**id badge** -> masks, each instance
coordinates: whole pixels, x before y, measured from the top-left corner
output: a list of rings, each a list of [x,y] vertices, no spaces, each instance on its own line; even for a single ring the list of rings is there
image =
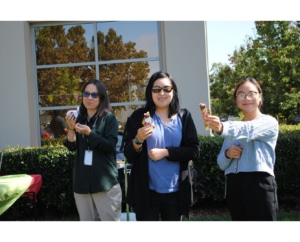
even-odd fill
[[[92,165],[93,151],[91,150],[85,150],[84,163],[84,165],[88,165],[90,166]]]

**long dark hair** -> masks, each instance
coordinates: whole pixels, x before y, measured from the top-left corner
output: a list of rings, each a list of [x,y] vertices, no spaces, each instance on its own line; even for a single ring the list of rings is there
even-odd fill
[[[171,82],[171,83],[173,90],[173,98],[169,106],[169,111],[168,116],[169,118],[180,111],[180,107],[178,95],[177,86],[175,82],[169,73],[160,71],[159,71],[155,73],[150,77],[148,84],[146,88],[146,102],[145,109],[150,112],[151,117],[155,112],[155,107],[156,109],[154,102],[152,98],[152,88],[156,80],[162,78],[168,78]]]
[[[104,83],[99,80],[95,79],[91,79],[83,86],[82,90],[82,94],[85,90],[86,86],[90,84],[94,84],[97,88],[99,97],[99,101],[100,101],[98,106],[97,115],[101,117],[102,116],[110,112],[111,112],[110,102],[105,85],[104,84]],[[87,110],[83,104],[83,100],[82,102],[79,109],[80,114],[83,114],[87,112]]]

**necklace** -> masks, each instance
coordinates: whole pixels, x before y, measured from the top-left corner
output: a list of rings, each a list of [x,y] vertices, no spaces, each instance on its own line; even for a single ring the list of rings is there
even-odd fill
[[[99,117],[98,114],[91,128],[91,130],[94,128]],[[85,122],[85,125],[88,125],[90,127],[87,123],[87,119]],[[83,133],[82,135],[83,139],[85,136]]]

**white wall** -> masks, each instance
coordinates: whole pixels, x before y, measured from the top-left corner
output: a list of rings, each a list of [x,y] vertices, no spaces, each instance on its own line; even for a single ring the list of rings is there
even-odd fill
[[[9,147],[35,145],[37,145],[37,140],[36,135],[31,129],[36,126],[35,117],[32,117],[35,103],[33,98],[33,86],[28,88],[29,80],[33,80],[32,75],[31,48],[29,37],[29,24],[21,21],[0,21],[0,97],[0,149],[5,149]]]
[[[209,134],[210,131],[205,130],[199,107],[200,102],[206,103],[209,107],[210,101],[208,71],[207,45],[206,26],[206,21],[169,21],[164,22],[165,40],[165,50],[166,70],[173,76],[178,88],[181,107],[189,109],[191,112],[199,134]]]
[[[16,21],[0,21],[0,127],[0,150],[10,147],[21,146],[37,146],[39,142],[40,129],[38,121],[38,113],[36,105],[37,93],[35,80],[33,70],[32,44],[30,34],[30,25],[28,22]],[[205,129],[202,121],[198,104],[203,101],[209,105],[208,68],[206,34],[206,25],[204,21],[170,21],[166,22],[162,22],[162,42],[164,69],[173,76],[178,86],[181,106],[187,108],[191,111],[199,134],[210,134]]]

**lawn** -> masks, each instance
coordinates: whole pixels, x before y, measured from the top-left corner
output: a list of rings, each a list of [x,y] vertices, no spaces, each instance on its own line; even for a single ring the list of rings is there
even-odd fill
[[[191,214],[190,221],[231,221],[229,212],[227,208],[225,203],[210,203],[204,202],[199,204],[196,204],[194,208],[193,206],[191,209],[190,216]],[[281,204],[279,208],[278,216],[277,221],[300,221],[300,211],[299,207],[294,205],[288,204]]]
[[[190,215],[190,221],[231,221],[229,213],[225,203],[199,203],[191,208]],[[294,207],[289,206],[285,205],[282,205],[278,213],[278,217],[277,221],[300,221],[300,210]],[[78,221],[78,215],[63,216],[65,217],[54,216],[50,213],[46,213],[44,217],[37,220],[44,221],[42,220],[51,221]],[[186,219],[183,220],[186,221]]]
[[[231,221],[228,209],[225,202],[221,203],[218,203],[206,201],[200,201],[190,209],[190,221]],[[0,217],[0,221],[54,221],[79,221],[78,215],[76,214],[63,215],[57,212],[56,209],[51,208],[39,208],[38,215],[37,219],[35,220],[33,214],[25,214],[17,219],[11,217],[6,215],[5,213]],[[299,202],[296,203],[286,202],[284,203],[280,203],[277,221],[300,221],[300,209]],[[184,221],[188,221],[185,218]]]

